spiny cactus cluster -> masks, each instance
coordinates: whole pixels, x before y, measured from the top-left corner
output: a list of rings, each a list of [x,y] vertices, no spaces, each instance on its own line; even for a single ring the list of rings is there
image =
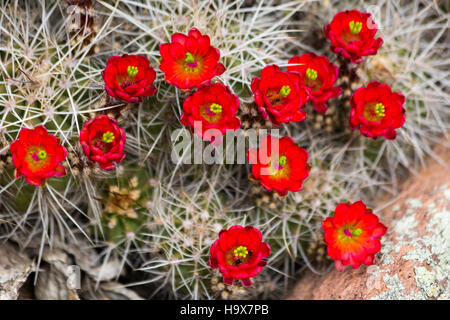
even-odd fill
[[[418,1],[383,2],[313,1],[201,1],[179,0],[158,1],[100,0],[40,1],[8,0],[0,10],[0,238],[16,242],[41,262],[43,250],[57,246],[89,247],[103,271],[96,273],[81,265],[87,283],[80,293],[82,298],[96,297],[109,266],[119,261],[112,277],[133,289],[145,298],[160,297],[183,298],[272,298],[281,296],[292,283],[294,275],[305,266],[318,273],[325,272],[329,264],[321,242],[321,221],[333,213],[337,203],[362,199],[377,208],[381,192],[395,193],[401,178],[421,165],[439,136],[449,130],[448,30],[449,10],[438,2]],[[250,165],[174,163],[171,158],[173,133],[182,127],[180,120],[184,100],[191,94],[166,83],[160,65],[159,47],[176,32],[187,33],[193,26],[210,37],[212,45],[219,49],[226,72],[212,80],[228,86],[242,101],[238,113],[243,130],[271,128],[271,123],[261,116],[253,99],[250,82],[265,66],[273,63],[285,68],[290,57],[311,51],[326,56],[339,67],[341,76],[336,84],[343,88],[343,95],[329,101],[327,113],[320,114],[307,105],[308,117],[305,121],[282,126],[280,132],[308,150],[311,170],[302,190],[280,198],[249,179]],[[235,225],[254,225],[272,249],[267,265],[249,288],[236,283],[232,287],[222,283],[221,274],[209,266],[210,249],[220,231]],[[372,80],[378,80],[405,94],[407,120],[395,140],[365,138],[348,127],[351,92]],[[9,149],[22,128],[32,128],[42,124],[67,148],[68,156],[64,163],[67,173],[66,177],[49,179],[45,188],[30,186],[22,179],[16,179]],[[361,11],[372,10],[384,43],[377,53],[355,67],[331,52],[322,29],[335,14],[350,7]],[[123,54],[145,55],[156,72],[156,94],[137,103],[124,103],[105,94],[102,73],[109,57]],[[114,119],[126,132],[125,159],[113,171],[104,171],[86,157],[79,143],[80,132],[87,121],[103,113]]]

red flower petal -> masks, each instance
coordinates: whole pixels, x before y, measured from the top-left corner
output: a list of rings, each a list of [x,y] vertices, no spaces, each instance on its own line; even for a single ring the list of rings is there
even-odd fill
[[[181,33],[174,33],[171,38],[171,42],[176,43],[178,43],[184,46],[188,38],[187,36]]]
[[[358,227],[364,230],[372,230],[377,226],[378,222],[378,217],[373,214],[369,213],[367,214],[365,214],[360,220],[359,218]]]
[[[372,236],[376,238],[381,238],[387,231],[387,227],[384,225],[380,223],[378,223],[376,227],[372,230]]]
[[[344,266],[340,260],[335,260],[335,266],[337,270],[341,272],[345,270],[345,264]]]
[[[55,176],[60,177],[65,176],[66,174],[66,170],[64,166],[60,164],[56,167],[55,174]]]
[[[234,278],[229,277],[225,277],[224,276],[223,281],[226,285],[233,285],[234,280],[232,279]]]
[[[246,279],[241,279],[241,281],[244,287],[250,286],[252,283],[252,281],[248,278],[244,278]]]

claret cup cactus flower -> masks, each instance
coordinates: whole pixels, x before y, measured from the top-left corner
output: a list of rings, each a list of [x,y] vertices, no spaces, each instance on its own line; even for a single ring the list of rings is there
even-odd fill
[[[219,238],[215,241],[210,250],[210,256],[209,263],[212,269],[218,268],[223,275],[223,280],[225,284],[232,285],[235,279],[240,280],[244,286],[248,286],[252,284],[250,278],[257,276],[262,270],[267,263],[264,259],[270,255],[271,249],[267,243],[263,242],[261,232],[257,229],[251,226],[244,227],[236,225],[226,230],[222,230],[219,234]]]
[[[118,163],[122,162],[125,157],[124,150],[126,139],[126,137],[124,129],[118,126],[116,121],[106,115],[100,115],[95,118],[90,120],[84,124],[80,134],[80,143],[86,156],[88,156],[90,160],[99,163],[101,169],[106,170],[114,169]]]
[[[11,143],[10,149],[13,163],[16,168],[15,174],[17,179],[22,175],[28,183],[35,186],[40,186],[49,178],[53,176],[59,177],[67,175],[64,166],[60,163],[67,157],[67,151],[65,147],[60,144],[59,139],[53,135],[49,134],[44,126],[38,126],[33,129],[24,128],[20,131],[18,140]]]
[[[259,149],[249,149],[247,156],[252,166],[252,174],[251,178],[259,181],[264,188],[270,191],[275,191],[281,196],[286,196],[289,191],[295,192],[300,190],[303,186],[303,180],[306,179],[309,173],[309,167],[307,163],[308,157],[308,152],[304,149],[295,144],[293,140],[289,137],[277,138],[268,135],[263,138]]]
[[[239,107],[239,98],[227,87],[219,83],[204,85],[186,99],[183,105],[184,112],[181,116],[180,120],[183,125],[192,127],[197,135],[205,140],[211,140],[213,137],[207,131],[213,129],[219,130],[221,134],[225,134],[227,130],[237,130],[241,124],[240,120],[236,117],[236,113]]]
[[[151,96],[156,92],[156,88],[152,85],[157,75],[151,66],[147,57],[138,55],[129,55],[125,54],[121,56],[114,56],[108,59],[106,67],[102,73],[105,84],[105,91],[112,97],[130,103],[141,102],[143,97]]]
[[[288,71],[298,72],[300,74],[302,83],[308,92],[309,98],[314,105],[315,111],[320,113],[324,113],[327,111],[328,107],[326,103],[329,99],[338,97],[342,93],[342,89],[337,86],[333,86],[338,78],[339,72],[337,66],[329,62],[328,58],[324,56],[319,56],[311,52],[299,56],[295,56],[288,60]]]
[[[383,42],[382,38],[375,38],[378,28],[372,18],[371,13],[362,13],[357,10],[351,10],[349,11],[342,11],[335,15],[330,24],[326,25],[324,29],[325,34],[331,43],[331,50],[337,54],[355,63],[361,62],[365,56],[373,55],[377,53],[378,49],[382,46]]]
[[[170,43],[161,44],[160,48],[160,52],[162,60],[160,68],[164,73],[166,82],[175,86],[181,89],[192,89],[208,82],[213,78],[222,74],[225,70],[224,65],[219,62],[220,56],[219,50],[210,45],[210,40],[209,36],[201,34],[198,29],[192,28],[187,35],[180,33],[176,33],[172,35]]]
[[[405,110],[403,106],[405,98],[401,93],[393,92],[389,85],[383,84],[377,81],[372,81],[365,87],[360,88],[355,91],[351,97],[350,102],[352,108],[350,115],[350,128],[355,129],[360,128],[360,132],[367,137],[376,138],[382,136],[390,140],[395,139],[397,135],[395,129],[400,128],[405,123]]]
[[[251,89],[254,95],[254,98],[260,112],[264,118],[269,118],[273,124],[280,126],[281,123],[288,123],[292,121],[298,122],[306,119],[307,115],[302,109],[308,100],[308,93],[302,84],[300,76],[297,72],[283,71],[276,65],[269,65],[264,68],[261,73],[260,78],[254,77],[251,83]]]
[[[387,229],[383,224],[378,221],[378,217],[372,213],[372,209],[367,209],[365,204],[360,200],[352,204],[348,203],[340,203],[336,208],[334,216],[326,218],[322,224],[324,235],[324,239],[328,246],[327,249],[328,254],[335,262],[335,266],[339,271],[343,271],[346,265],[350,265],[354,268],[358,268],[361,264],[370,265],[374,263],[374,256],[381,248],[380,238],[386,233]]]

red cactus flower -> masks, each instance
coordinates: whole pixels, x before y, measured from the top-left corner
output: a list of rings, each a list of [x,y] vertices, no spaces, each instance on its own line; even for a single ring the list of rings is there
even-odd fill
[[[307,163],[308,157],[308,152],[294,143],[290,137],[284,137],[280,139],[268,135],[263,138],[259,149],[249,149],[247,156],[252,166],[252,178],[259,181],[264,188],[270,191],[274,190],[281,196],[286,196],[289,190],[295,192],[301,190],[303,184],[303,180],[306,179],[309,173],[309,167]]]
[[[251,226],[244,227],[236,225],[226,230],[222,230],[219,234],[219,239],[215,241],[210,250],[210,254],[209,265],[214,269],[218,267],[223,276],[224,283],[231,286],[236,278],[241,281],[244,286],[248,286],[252,283],[250,278],[258,275],[267,263],[264,259],[270,255],[271,249],[267,243],[263,242],[261,232],[257,229]]]
[[[261,114],[265,118],[269,117],[272,123],[278,127],[281,123],[288,123],[291,121],[302,121],[306,119],[307,115],[302,108],[308,100],[308,93],[301,84],[301,79],[299,74],[295,72],[283,71],[276,65],[265,66],[261,73],[260,78],[254,77],[251,83],[251,89],[254,95],[255,101]]]
[[[154,69],[150,66],[149,61],[146,56],[132,55],[125,54],[121,56],[114,56],[109,58],[105,69],[102,74],[105,84],[105,90],[111,97],[131,103],[141,102],[143,97],[151,96],[156,92],[156,88],[152,85],[156,76]]]
[[[53,135],[49,134],[44,126],[38,126],[33,129],[24,128],[20,131],[18,140],[13,141],[10,147],[12,155],[12,162],[16,168],[15,173],[16,179],[23,175],[26,181],[30,184],[36,186],[40,186],[49,178],[53,176],[60,177],[66,175],[66,171],[61,162],[66,158],[67,154],[66,148],[60,144],[59,139]]]
[[[215,137],[211,135],[210,129],[218,129],[223,135],[228,130],[237,130],[240,126],[240,120],[236,117],[236,113],[239,107],[239,99],[236,95],[232,94],[229,88],[220,83],[206,85],[201,87],[186,99],[183,105],[184,112],[181,116],[181,123],[186,126],[192,126],[198,136],[206,140],[212,141]],[[201,124],[200,128],[197,123]]]
[[[363,87],[356,90],[350,98],[351,110],[349,123],[352,129],[360,128],[360,132],[364,135],[375,139],[380,136],[384,136],[387,139],[395,139],[396,135],[395,129],[399,128],[405,123],[405,110],[402,105],[405,103],[405,98],[401,93],[392,92],[390,87],[386,84],[382,84],[377,81],[373,81],[368,84],[367,88]]]
[[[328,254],[335,262],[335,266],[339,271],[343,271],[346,265],[352,265],[353,268],[358,268],[362,263],[366,265],[372,265],[374,261],[374,256],[381,248],[380,238],[386,233],[387,229],[382,223],[379,223],[378,217],[372,213],[372,209],[367,209],[365,204],[361,200],[352,204],[348,203],[340,203],[336,208],[334,216],[326,218],[322,223],[322,227],[325,233],[323,238],[327,244],[327,250]]]
[[[102,170],[111,170],[115,168],[117,164],[121,162],[125,158],[124,149],[126,138],[124,129],[118,126],[115,120],[110,118],[106,115],[100,115],[85,123],[80,133],[80,143],[86,156],[93,161],[99,163]]]
[[[324,29],[324,33],[331,43],[330,49],[334,52],[355,63],[359,63],[363,60],[362,57],[376,54],[378,50],[383,44],[383,40],[380,38],[374,39],[378,29],[370,13],[362,13],[356,10],[352,10],[350,11],[343,11],[336,14],[330,24],[326,25]]]
[[[165,43],[160,45],[160,52],[162,59],[160,68],[165,74],[165,78],[168,83],[176,86],[181,89],[190,89],[199,86],[208,82],[214,77],[222,74],[225,70],[224,64],[218,62],[220,58],[220,54],[219,50],[211,46],[209,36],[201,34],[196,28],[192,28],[187,35],[180,33],[173,34],[171,38],[171,43]]]
[[[329,99],[337,97],[342,93],[342,88],[335,86],[333,86],[337,79],[339,72],[338,67],[329,62],[328,58],[324,56],[319,56],[311,52],[310,53],[306,53],[299,57],[295,56],[290,59],[288,63],[288,70],[299,73],[303,84],[308,92],[310,99],[314,105],[315,110],[320,113],[325,113],[328,108],[326,103]]]

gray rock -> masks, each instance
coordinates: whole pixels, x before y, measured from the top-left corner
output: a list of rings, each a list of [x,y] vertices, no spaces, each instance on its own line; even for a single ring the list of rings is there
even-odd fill
[[[34,271],[34,263],[24,254],[19,252],[17,247],[9,243],[2,243],[0,246],[0,300],[14,300],[18,298],[20,289],[28,277],[30,273]]]

